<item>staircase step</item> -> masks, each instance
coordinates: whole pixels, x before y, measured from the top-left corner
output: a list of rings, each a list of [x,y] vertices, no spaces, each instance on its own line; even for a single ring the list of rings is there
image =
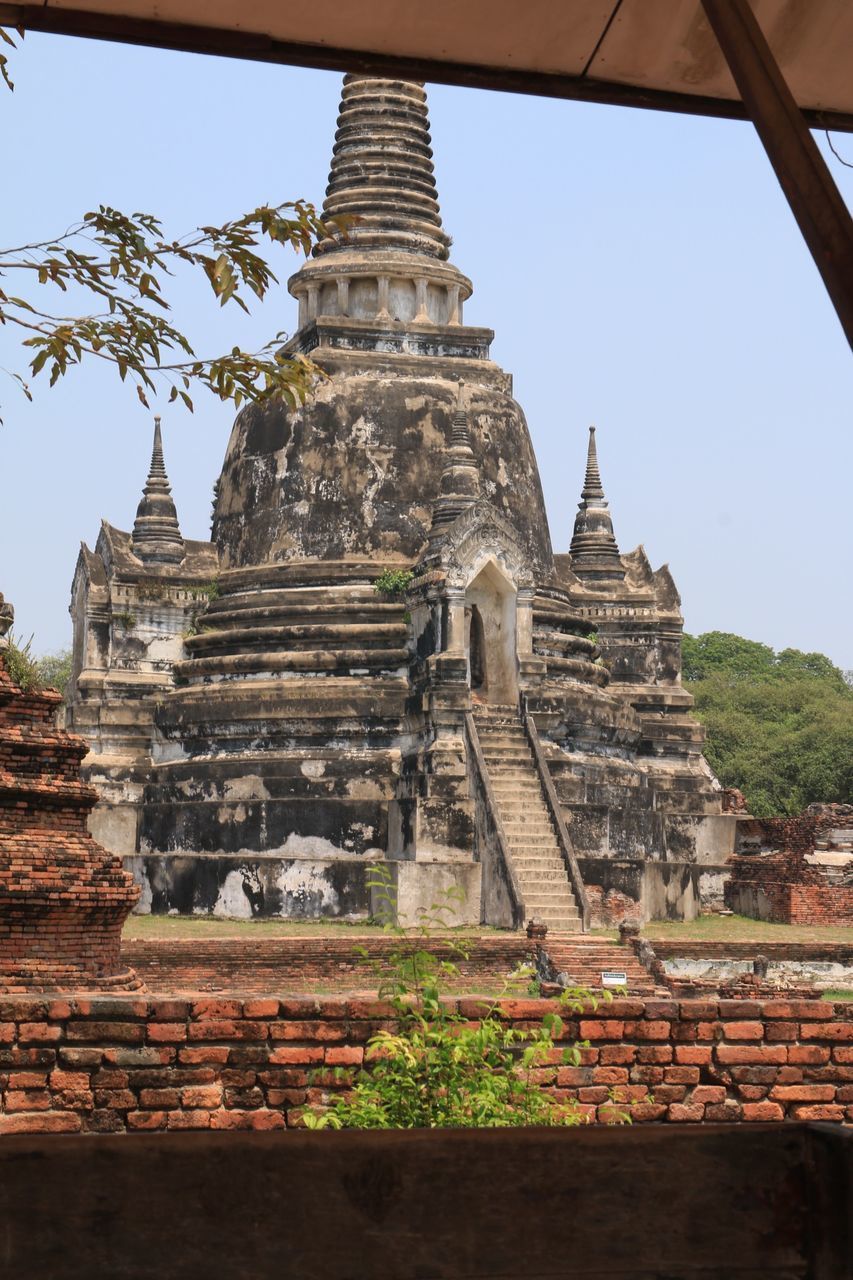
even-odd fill
[[[476,708],[474,713],[482,748],[500,819],[507,839],[509,857],[518,877],[526,913],[542,920],[549,928],[572,935],[581,931],[580,915],[569,880],[535,758],[524,726],[515,707],[498,708]]]

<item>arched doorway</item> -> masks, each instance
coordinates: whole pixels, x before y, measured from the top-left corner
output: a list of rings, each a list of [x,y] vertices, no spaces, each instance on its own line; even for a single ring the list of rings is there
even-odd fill
[[[514,705],[518,699],[516,619],[516,594],[513,584],[491,560],[480,571],[467,587],[465,595],[466,641],[470,686],[475,697],[494,705]]]

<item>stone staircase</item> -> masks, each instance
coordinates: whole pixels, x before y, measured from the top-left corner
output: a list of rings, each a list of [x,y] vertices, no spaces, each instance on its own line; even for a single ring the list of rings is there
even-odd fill
[[[644,968],[631,948],[589,935],[581,937],[555,934],[549,932],[541,945],[548,958],[555,977],[559,977],[564,986],[576,986],[596,990],[602,988],[602,972],[624,972],[626,976],[625,984],[629,994],[652,995],[661,992],[650,973]],[[664,988],[662,994],[670,994]]]
[[[508,852],[521,889],[527,918],[538,917],[552,930],[570,932],[582,930],[580,915],[567,873],[533,753],[518,709],[513,706],[481,706],[474,709],[476,727],[503,829],[508,843]]]

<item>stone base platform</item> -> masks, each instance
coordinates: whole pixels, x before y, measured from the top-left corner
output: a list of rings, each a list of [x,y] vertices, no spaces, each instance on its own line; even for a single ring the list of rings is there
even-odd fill
[[[153,993],[200,992],[232,994],[275,993],[279,995],[375,992],[387,972],[392,952],[400,946],[400,939],[392,935],[360,934],[356,931],[345,937],[311,936],[214,939],[129,939],[123,944],[123,956]],[[432,935],[425,944],[429,951],[457,965],[460,978],[448,985],[465,994],[498,993],[506,987],[514,994],[526,994],[532,977],[513,979],[511,975],[524,965],[536,966],[544,977],[565,973],[565,984],[601,989],[603,971],[624,971],[630,993],[653,995],[656,986],[630,950],[598,938],[549,934],[544,947],[548,959],[537,966],[536,947],[523,933],[507,933],[476,936]],[[464,946],[467,956],[458,952]]]

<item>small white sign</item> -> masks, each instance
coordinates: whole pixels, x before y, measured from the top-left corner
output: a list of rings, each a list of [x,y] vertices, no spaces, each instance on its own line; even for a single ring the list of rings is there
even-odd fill
[[[602,971],[601,976],[601,984],[603,988],[610,988],[623,987],[627,986],[627,976],[626,972],[618,971]]]

